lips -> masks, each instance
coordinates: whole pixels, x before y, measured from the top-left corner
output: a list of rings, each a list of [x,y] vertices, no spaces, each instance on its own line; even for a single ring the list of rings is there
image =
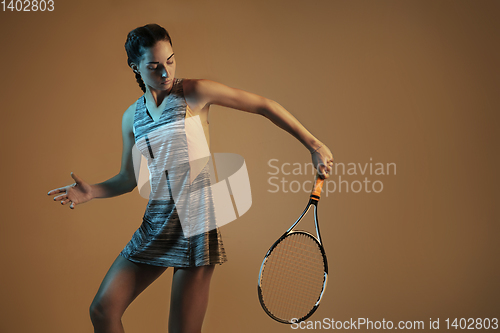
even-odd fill
[[[161,84],[168,84],[172,81],[170,80],[165,81],[161,82]]]

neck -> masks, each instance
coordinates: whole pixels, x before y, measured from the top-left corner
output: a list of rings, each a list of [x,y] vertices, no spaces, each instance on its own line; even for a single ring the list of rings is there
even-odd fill
[[[165,98],[169,95],[173,88],[173,83],[172,86],[169,90],[162,90],[150,89],[150,87],[146,85],[146,98],[148,99],[152,99],[157,107],[163,102]]]

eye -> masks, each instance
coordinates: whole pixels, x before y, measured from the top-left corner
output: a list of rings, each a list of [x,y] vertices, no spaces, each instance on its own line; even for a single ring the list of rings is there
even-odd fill
[[[158,68],[156,67],[148,67],[149,70],[155,70]]]

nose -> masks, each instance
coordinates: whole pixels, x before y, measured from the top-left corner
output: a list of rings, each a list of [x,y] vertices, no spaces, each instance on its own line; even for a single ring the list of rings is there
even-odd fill
[[[170,75],[167,70],[168,69],[164,68],[161,74],[162,78],[166,78],[170,77]]]

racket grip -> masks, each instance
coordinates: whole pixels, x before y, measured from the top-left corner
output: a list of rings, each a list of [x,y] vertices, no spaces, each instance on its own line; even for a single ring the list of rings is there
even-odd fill
[[[311,199],[318,201],[319,201],[324,179],[320,178],[318,173],[316,173],[315,180],[315,181],[311,195]]]

